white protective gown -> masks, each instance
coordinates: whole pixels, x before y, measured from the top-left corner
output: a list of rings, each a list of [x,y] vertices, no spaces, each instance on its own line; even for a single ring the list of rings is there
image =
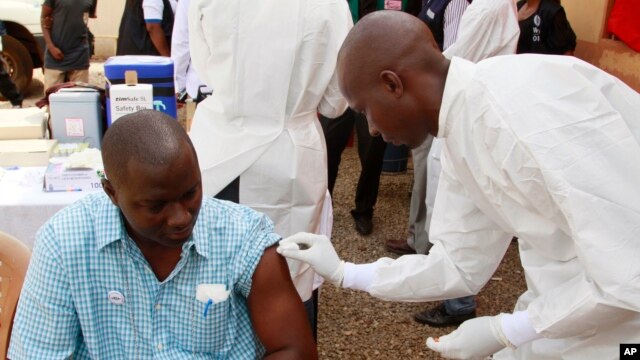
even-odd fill
[[[199,88],[203,84],[191,63],[191,52],[189,48],[188,13],[191,0],[180,0],[175,10],[175,14],[172,37],[171,50],[171,58],[174,62],[176,91],[186,90],[189,96],[193,99],[197,99]],[[210,91],[210,89],[203,89],[203,91]]]
[[[328,117],[338,117],[348,106],[339,90],[335,70],[338,50],[353,24],[346,0],[304,0],[251,1],[247,0],[192,0],[189,17],[189,26],[192,60],[197,72],[215,92],[198,106],[190,132],[201,166],[205,194],[214,195],[240,176],[240,203],[266,214],[274,221],[276,232],[285,237],[301,231],[318,233],[327,186],[326,153],[325,143],[317,117],[317,111]],[[302,300],[310,299],[313,274],[308,265],[290,264],[290,269],[300,269],[292,277]]]
[[[513,235],[520,237],[520,253],[528,287],[517,303],[516,310],[526,310],[537,332],[545,337],[514,349],[504,349],[495,358],[540,359],[618,359],[619,343],[640,343],[640,185],[640,95],[617,79],[578,59],[565,56],[515,55],[497,57],[474,64],[458,58],[452,60],[443,97],[438,137],[444,139],[442,162],[443,166],[430,233],[434,245],[428,256],[405,256],[395,260],[379,259],[371,295],[390,300],[431,301],[475,294],[484,286],[500,263]]]
[[[519,37],[519,25],[517,19],[517,10],[515,2],[510,0],[475,0],[467,9],[460,23],[456,42],[443,52],[444,56],[450,59],[455,56],[475,62],[494,56],[515,54]],[[440,156],[443,143],[442,139],[434,138],[427,157],[427,185],[426,200],[427,218],[425,224],[428,232],[430,226],[441,169]]]

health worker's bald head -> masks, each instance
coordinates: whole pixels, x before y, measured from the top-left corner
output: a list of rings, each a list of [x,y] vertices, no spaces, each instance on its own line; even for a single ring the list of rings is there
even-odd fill
[[[390,70],[401,75],[404,70],[427,70],[432,64],[440,62],[443,57],[428,27],[416,17],[400,11],[389,10],[371,13],[360,20],[349,33],[344,42],[338,56],[338,71],[341,89],[347,93],[351,91],[354,83],[365,87],[377,78],[381,71]]]

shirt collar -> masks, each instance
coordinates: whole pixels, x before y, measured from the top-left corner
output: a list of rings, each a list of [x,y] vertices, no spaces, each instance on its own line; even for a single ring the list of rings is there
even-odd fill
[[[96,238],[98,250],[99,250],[112,243],[119,240],[125,239],[126,231],[120,210],[119,208],[112,203],[106,194],[104,193],[97,206],[96,219]]]
[[[453,57],[450,63],[445,85],[439,116],[439,125],[437,137],[445,139],[449,134],[452,125],[449,112],[456,106],[464,105],[464,96],[467,85],[471,80],[475,72],[475,64],[462,58]]]
[[[191,241],[195,247],[196,252],[203,257],[208,258],[212,255],[211,252],[211,246],[210,242],[214,240],[209,236],[209,232],[206,226],[204,226],[204,222],[199,219],[196,223],[196,225],[193,232]]]
[[[206,201],[207,197],[203,197],[202,203],[198,217],[192,233],[192,240],[197,253],[206,258],[213,256],[212,251],[212,243],[214,240],[214,236],[211,231],[212,224],[209,224],[210,219],[208,214],[211,210],[211,202]],[[214,219],[219,217],[215,216]]]

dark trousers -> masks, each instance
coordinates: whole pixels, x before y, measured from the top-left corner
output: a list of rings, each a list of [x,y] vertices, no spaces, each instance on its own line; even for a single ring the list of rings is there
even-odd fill
[[[0,62],[0,92],[6,99],[10,101],[12,105],[21,105],[23,100],[23,96],[17,89],[15,85],[11,79],[9,73],[5,70],[2,62]]]
[[[345,148],[354,125],[356,130],[358,151],[361,167],[361,171],[358,181],[355,199],[355,209],[351,211],[354,218],[365,217],[371,218],[377,198],[386,144],[380,136],[374,137],[370,135],[367,123],[366,117],[349,109],[345,113],[336,119],[331,119],[321,116],[320,120],[326,140],[328,160],[328,185],[330,193],[332,194],[337,176],[342,153]]]
[[[239,189],[240,177],[238,177],[220,191],[220,192],[213,197],[217,199],[229,201],[239,204],[240,203],[239,198]]]

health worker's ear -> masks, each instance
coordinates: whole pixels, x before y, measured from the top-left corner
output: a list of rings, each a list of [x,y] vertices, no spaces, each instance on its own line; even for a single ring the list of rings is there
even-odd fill
[[[390,93],[395,97],[398,98],[402,96],[404,91],[403,84],[401,80],[398,75],[394,72],[389,70],[385,70],[380,73],[379,77],[383,84],[386,90]]]

